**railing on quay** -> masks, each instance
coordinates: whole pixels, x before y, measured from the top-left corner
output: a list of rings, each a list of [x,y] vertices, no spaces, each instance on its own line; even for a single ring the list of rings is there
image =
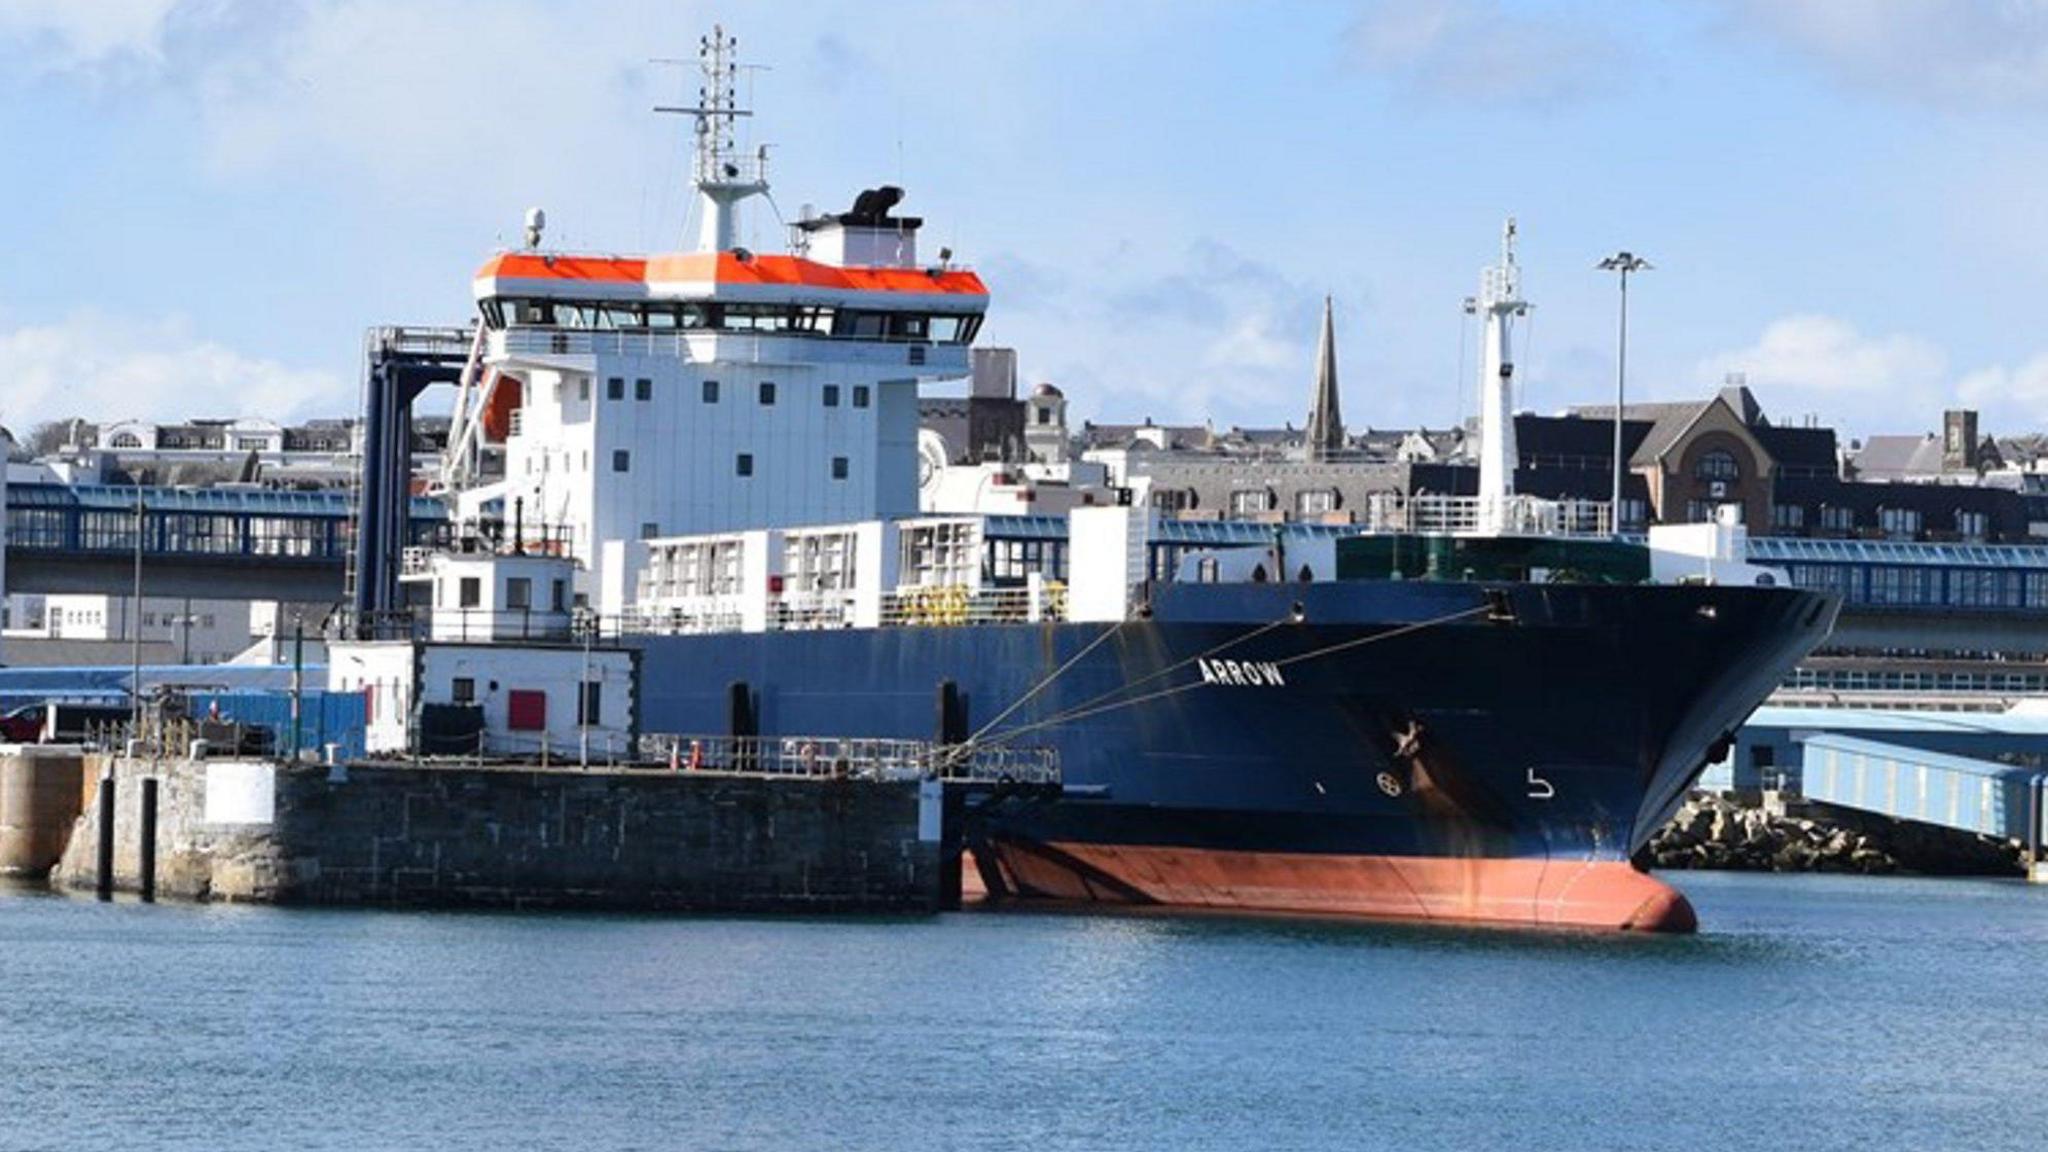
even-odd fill
[[[894,781],[931,779],[980,782],[1059,783],[1061,776],[1056,752],[1050,748],[948,744],[888,738],[805,736],[745,737],[649,733],[639,736],[639,759],[665,763],[678,771],[708,771],[749,775]]]

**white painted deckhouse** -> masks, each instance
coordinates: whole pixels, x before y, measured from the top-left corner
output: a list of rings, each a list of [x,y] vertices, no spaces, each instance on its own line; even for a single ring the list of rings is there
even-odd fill
[[[475,274],[474,293],[483,319],[475,356],[458,395],[446,475],[463,520],[491,516],[541,529],[584,564],[579,592],[593,604],[633,587],[640,567],[635,542],[680,535],[914,516],[918,510],[918,382],[962,377],[989,298],[981,279],[940,252],[938,261],[920,262],[917,218],[894,215],[901,189],[869,189],[848,212],[811,216],[795,224],[789,254],[755,253],[734,244],[740,202],[767,189],[764,154],[745,155],[735,143],[730,44],[718,32],[704,43],[706,86],[696,116],[696,185],[703,225],[700,251],[642,257],[556,252],[541,248],[544,216],[529,213],[526,248],[495,255]],[[503,444],[503,480],[478,485],[477,464],[486,443]]]

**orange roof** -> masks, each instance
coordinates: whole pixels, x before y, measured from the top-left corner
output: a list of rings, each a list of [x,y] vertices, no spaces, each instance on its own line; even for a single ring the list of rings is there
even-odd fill
[[[663,255],[647,259],[553,255],[511,251],[492,258],[477,272],[477,279],[525,279],[621,283],[644,282],[710,282],[720,285],[797,286],[844,291],[986,296],[987,289],[977,274],[970,271],[890,267],[838,267],[788,255],[755,255],[743,261],[732,252]]]
[[[643,282],[647,263],[644,259],[543,254],[523,251],[501,253],[490,260],[477,272],[476,278],[556,279],[568,281]]]

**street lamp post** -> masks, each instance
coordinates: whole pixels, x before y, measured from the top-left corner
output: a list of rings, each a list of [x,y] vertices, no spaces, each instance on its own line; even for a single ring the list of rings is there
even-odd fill
[[[1619,277],[1620,297],[1616,403],[1615,407],[1610,515],[1610,531],[1617,535],[1622,524],[1623,418],[1625,403],[1628,297],[1628,278],[1631,273],[1652,270],[1653,266],[1647,260],[1624,250],[1600,261],[1595,267],[1599,270],[1617,272]]]
[[[140,614],[142,610],[143,580],[143,546],[146,520],[143,492],[138,476],[135,488],[135,548],[133,562],[133,595],[128,611],[124,614],[131,629],[130,740],[139,739],[141,735],[141,702],[140,697],[141,643]]]

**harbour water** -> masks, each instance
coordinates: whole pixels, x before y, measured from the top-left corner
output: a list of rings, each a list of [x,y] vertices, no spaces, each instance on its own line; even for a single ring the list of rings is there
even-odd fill
[[[927,920],[784,921],[566,915],[451,915],[91,902],[24,889],[0,889],[0,1149],[130,1148],[741,1149],[1491,1149],[2022,1148],[2048,1133],[2048,893],[2016,882],[1696,874],[1681,877],[1705,924],[1693,938],[1561,935],[1197,917],[962,914]]]

